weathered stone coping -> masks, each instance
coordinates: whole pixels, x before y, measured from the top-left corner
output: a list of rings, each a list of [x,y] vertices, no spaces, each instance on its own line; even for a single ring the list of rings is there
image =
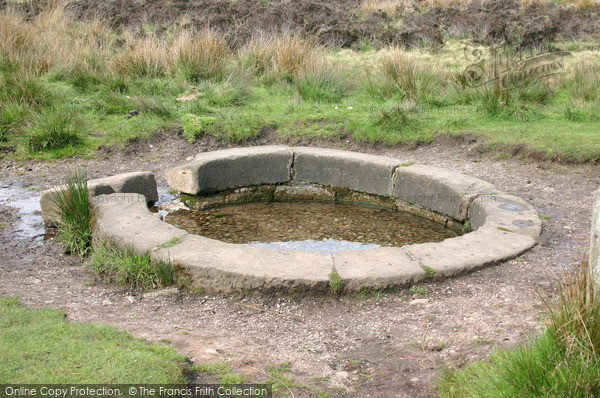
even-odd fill
[[[95,239],[108,239],[123,247],[129,246],[137,253],[151,253],[152,258],[171,261],[180,274],[185,274],[191,286],[217,292],[256,290],[268,291],[287,290],[328,289],[329,274],[335,269],[344,280],[346,289],[357,290],[365,287],[383,289],[399,286],[406,286],[429,279],[438,279],[466,272],[511,258],[530,248],[535,242],[532,230],[510,230],[502,226],[514,224],[510,221],[494,221],[495,216],[502,212],[527,212],[527,210],[505,210],[499,206],[521,202],[514,198],[497,196],[482,202],[481,211],[489,215],[491,221],[479,227],[476,231],[438,243],[428,243],[404,246],[400,248],[386,247],[369,250],[343,251],[333,254],[304,251],[279,250],[226,243],[191,234],[162,221],[157,215],[150,212],[142,195],[136,194],[110,194],[92,198],[96,211],[96,223],[94,233]]]
[[[90,180],[87,183],[90,196],[93,197],[98,195],[116,193],[138,193],[144,195],[148,203],[156,202],[158,198],[157,186],[154,173],[150,172],[131,172],[108,177]],[[53,197],[56,193],[65,189],[65,186],[59,186],[43,191],[40,200],[41,210],[44,223],[50,226],[56,225],[57,221],[57,215],[54,208]]]
[[[423,207],[460,221],[466,221],[469,204],[478,195],[494,193],[498,190],[491,184],[477,178],[431,166],[418,165],[392,158],[346,151],[317,148],[277,146],[237,148],[198,154],[191,162],[167,170],[165,174],[168,185],[172,188],[187,194],[203,196],[222,191],[254,186],[309,183],[338,188],[396,199],[411,204]]]
[[[532,247],[541,231],[541,221],[532,207],[520,198],[497,191],[493,185],[476,178],[437,168],[400,162],[393,159],[341,151],[307,148],[290,148],[276,146],[219,151],[200,155],[192,162],[167,172],[167,180],[175,190],[183,187],[193,193],[214,193],[217,189],[230,189],[232,193],[244,191],[242,176],[247,176],[254,186],[268,184],[282,190],[294,190],[297,183],[312,186],[346,187],[353,190],[347,194],[361,195],[358,191],[399,203],[398,208],[414,206],[431,210],[457,222],[468,221],[473,232],[441,242],[363,250],[343,251],[333,254],[304,251],[279,250],[226,243],[190,234],[162,221],[148,210],[145,197],[138,194],[119,194],[101,195],[93,198],[97,218],[94,234],[97,239],[109,239],[122,246],[130,246],[138,253],[150,252],[155,259],[169,260],[191,286],[215,292],[258,290],[266,291],[328,290],[330,273],[334,270],[340,274],[348,291],[370,288],[382,289],[413,284],[425,280],[445,278],[509,259]],[[277,167],[270,165],[266,158],[271,151],[275,154]],[[235,168],[239,157],[244,159],[244,168]],[[253,168],[254,150],[257,154],[257,168]],[[228,177],[220,180],[219,172],[225,173]],[[355,172],[363,177],[352,178]]]

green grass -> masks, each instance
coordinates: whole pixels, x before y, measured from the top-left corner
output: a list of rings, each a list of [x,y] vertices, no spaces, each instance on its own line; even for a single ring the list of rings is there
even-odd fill
[[[344,55],[336,62],[330,61],[339,55],[300,65],[296,61],[294,72],[265,78],[266,71],[243,64],[244,53],[236,54],[218,43],[218,37],[205,32],[199,41],[179,49],[178,58],[167,66],[152,42],[140,46],[140,53],[123,56],[123,69],[97,67],[68,69],[55,67],[44,73],[0,65],[0,146],[13,146],[17,152],[3,156],[14,159],[92,156],[100,146],[120,146],[131,139],[149,136],[158,130],[183,129],[185,137],[192,143],[204,136],[212,136],[223,142],[242,142],[259,138],[267,132],[285,139],[294,137],[365,142],[398,145],[407,143],[428,144],[438,136],[480,136],[475,149],[512,155],[516,153],[557,160],[584,161],[600,159],[600,120],[597,110],[600,102],[597,60],[581,64],[573,73],[562,76],[557,83],[534,77],[508,82],[506,86],[488,85],[474,89],[461,82],[459,72],[431,61],[431,66],[408,51],[383,52],[372,60],[363,54]],[[211,47],[227,58],[228,63],[196,50]],[[124,58],[146,52],[153,54],[149,60]],[[198,97],[191,101],[177,101],[178,96],[196,93]]]
[[[180,243],[183,239],[182,237],[175,237],[168,240],[168,241],[160,245],[160,247],[165,248],[173,247],[174,246]]]
[[[225,79],[218,82],[210,81],[204,83],[202,93],[203,97],[210,106],[217,106],[221,107],[228,106],[238,106],[243,104],[251,98],[252,93],[250,87],[252,84],[249,78],[240,74],[232,74]]]
[[[74,172],[66,177],[62,186],[55,187],[55,191],[52,195],[53,208],[57,215],[58,221],[59,238],[70,253],[77,253],[83,256],[89,253],[91,246],[93,222],[93,215],[91,211],[87,181],[87,177],[84,170],[79,170]]]
[[[182,117],[182,121],[183,133],[186,138],[191,143],[195,142],[196,140],[210,130],[215,123],[215,118],[206,116],[199,116],[192,114],[184,114]]]
[[[227,361],[222,361],[213,363],[205,364],[198,364],[193,366],[192,370],[203,373],[209,373],[215,375],[219,380],[220,384],[240,384],[248,381],[249,377],[247,374],[241,373],[236,373],[231,371],[231,364]]]
[[[82,143],[85,130],[85,123],[76,113],[65,108],[49,108],[32,116],[28,125],[22,130],[27,138],[27,144],[31,152],[36,152],[52,150],[58,150],[67,147],[73,147]]]
[[[414,285],[410,287],[409,292],[410,294],[417,295],[424,295],[430,292],[430,289],[421,285]]]
[[[558,301],[548,303],[548,312],[547,327],[544,333],[515,348],[494,353],[488,361],[474,363],[462,370],[448,370],[443,374],[438,390],[441,397],[450,398],[488,397],[492,398],[525,397],[596,397],[600,395],[600,305],[600,289],[595,281],[590,268],[585,263],[576,276],[566,275],[560,285]]]
[[[329,284],[331,291],[332,294],[337,295],[341,293],[343,289],[345,283],[343,279],[336,270],[332,270],[330,274],[328,275],[329,279]]]
[[[345,96],[349,94],[351,85],[347,78],[342,71],[328,67],[323,66],[305,72],[298,76],[294,80],[294,84],[298,93],[303,100],[319,103],[319,102],[330,103],[341,101]]]
[[[140,255],[135,253],[131,250],[122,249],[115,245],[109,242],[97,242],[94,246],[89,262],[89,266],[96,272],[102,275],[107,282],[115,282],[129,287],[133,289],[147,290],[151,288],[164,287],[170,285],[173,281],[173,271],[170,263],[152,260],[149,254]]]
[[[0,364],[0,383],[174,383],[183,383],[187,381],[183,373],[184,359],[170,347],[160,344],[151,344],[108,326],[92,324],[73,324],[67,321],[63,312],[55,309],[30,309],[23,306],[15,298],[0,298],[0,350],[2,357]]]

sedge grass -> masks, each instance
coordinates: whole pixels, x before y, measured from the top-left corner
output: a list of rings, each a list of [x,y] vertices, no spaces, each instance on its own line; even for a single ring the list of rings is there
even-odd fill
[[[53,207],[57,215],[58,222],[59,238],[63,243],[69,252],[78,254],[83,257],[90,252],[92,235],[93,217],[90,205],[89,192],[86,173],[83,169],[74,172],[66,177],[62,186],[55,187],[52,197]]]

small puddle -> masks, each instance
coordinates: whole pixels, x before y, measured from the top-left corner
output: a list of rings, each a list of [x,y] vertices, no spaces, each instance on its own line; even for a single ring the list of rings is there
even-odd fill
[[[46,229],[42,219],[39,193],[24,184],[17,182],[0,182],[0,204],[12,207],[18,210],[19,221],[14,227],[14,236],[23,239],[32,239],[40,243],[56,236],[56,229]],[[167,187],[158,187],[159,199],[158,204],[174,200],[176,196],[170,193]],[[167,214],[165,211],[163,215]]]
[[[32,239],[38,242],[42,242],[46,236],[46,229],[42,220],[40,202],[40,197],[36,192],[32,192],[29,188],[17,182],[12,183],[3,181],[0,185],[0,204],[12,207],[18,209],[19,222],[14,226],[14,236],[23,239]],[[52,235],[48,233],[48,238]]]
[[[196,234],[230,243],[247,244],[280,249],[309,250],[331,253],[343,250],[364,249],[371,249],[382,246],[399,246],[428,242],[438,242],[458,235],[455,232],[437,223],[418,216],[389,209],[367,207],[347,204],[312,202],[261,202],[238,205],[229,205],[202,211],[179,211],[166,215],[165,221],[190,233]]]

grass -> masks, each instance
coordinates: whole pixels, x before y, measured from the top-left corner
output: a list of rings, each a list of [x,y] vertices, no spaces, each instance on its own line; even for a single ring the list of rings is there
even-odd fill
[[[182,242],[184,238],[180,237],[175,237],[168,240],[168,241],[160,245],[160,247],[167,248],[172,247]]]
[[[182,117],[182,121],[183,133],[184,135],[190,143],[193,143],[213,126],[215,122],[215,118],[211,117],[203,117],[192,114],[184,114]]]
[[[33,158],[44,159],[77,155],[92,156],[100,146],[119,146],[133,138],[147,137],[157,130],[182,129],[191,143],[206,135],[228,142],[249,141],[269,132],[285,140],[287,136],[390,144],[428,144],[438,136],[480,136],[477,150],[510,153],[517,151],[555,160],[587,161],[600,159],[600,120],[596,111],[600,103],[599,53],[584,48],[572,63],[566,64],[562,75],[548,79],[537,76],[506,78],[509,84],[469,87],[463,75],[462,42],[451,42],[434,53],[396,48],[359,52],[325,49],[316,42],[291,35],[256,35],[240,48],[231,48],[223,37],[211,29],[194,32],[175,28],[161,36],[149,29],[132,32],[111,30],[104,21],[74,22],[63,8],[50,8],[29,20],[11,12],[0,13],[0,34],[5,39],[0,45],[0,146],[17,149],[3,156],[16,159]],[[195,99],[184,101],[177,99],[192,93]]]
[[[597,282],[593,280],[592,269],[585,262],[575,276],[567,274],[559,287],[559,296],[556,302],[547,302],[548,309],[547,326],[543,334],[514,349],[495,352],[487,362],[473,363],[463,370],[446,371],[441,380],[438,391],[441,397],[563,397],[592,397],[600,394],[600,328],[600,291]]]
[[[437,272],[436,270],[426,265],[423,265],[422,267],[425,272],[425,279],[430,279],[434,277]]]
[[[304,100],[317,103],[322,102],[328,103],[335,102],[340,102],[349,92],[350,84],[343,72],[330,66],[323,65],[301,72],[294,80],[294,84],[301,98]]]
[[[251,96],[251,91],[249,87],[251,84],[250,80],[242,74],[232,74],[220,82],[208,81],[203,86],[203,97],[210,106],[217,106],[221,107],[228,106],[238,106],[248,101]]]
[[[215,31],[209,29],[205,29],[198,33],[185,31],[181,33],[175,41],[173,50],[174,54],[172,61],[175,64],[171,67],[176,73],[193,82],[197,82],[207,79],[211,79],[220,80],[226,75],[228,67],[228,61],[231,57],[232,52],[227,45],[225,40],[218,35]]]
[[[170,263],[152,260],[149,254],[140,255],[135,253],[130,249],[122,249],[115,245],[109,242],[96,242],[92,254],[89,260],[89,266],[96,272],[102,275],[107,282],[115,282],[133,289],[143,290],[147,290],[152,288],[165,287],[169,285],[173,282],[173,271]],[[170,244],[176,244],[173,242],[167,242]]]
[[[22,130],[26,137],[28,149],[32,152],[38,152],[52,150],[58,150],[67,147],[73,147],[82,143],[85,130],[85,125],[82,119],[73,112],[65,108],[49,108],[39,113],[32,115],[26,126]]]
[[[87,177],[85,171],[81,170],[71,174],[66,177],[62,186],[55,187],[55,191],[52,196],[53,208],[57,215],[59,235],[58,236],[69,252],[74,253],[84,256],[90,252],[92,236],[91,232],[93,227],[93,215],[91,211],[87,181]]]
[[[170,347],[160,344],[151,344],[108,326],[92,324],[74,324],[67,321],[63,312],[55,309],[32,309],[22,306],[16,298],[0,298],[0,350],[2,357],[0,364],[0,383],[139,383],[165,383],[174,384],[187,382],[182,366],[185,360]]]
[[[231,364],[227,361],[222,361],[214,363],[206,364],[200,364],[192,366],[192,370],[203,373],[209,373],[214,375],[219,378],[219,383],[224,384],[240,384],[248,381],[249,377],[247,374],[241,373],[235,373],[231,371]]]
[[[413,295],[424,295],[430,292],[430,289],[421,285],[414,285],[409,288],[409,293]]]
[[[328,275],[329,279],[329,284],[332,294],[337,295],[339,295],[342,291],[345,283],[343,279],[336,270],[332,270],[330,274]]]

